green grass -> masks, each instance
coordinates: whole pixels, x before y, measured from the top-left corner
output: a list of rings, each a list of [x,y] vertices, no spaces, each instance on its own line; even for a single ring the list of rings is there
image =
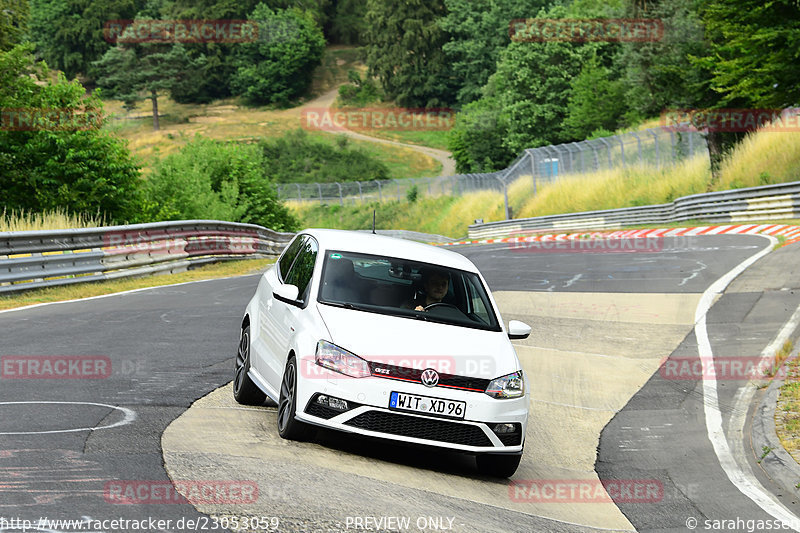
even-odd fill
[[[255,259],[253,260],[230,261],[205,266],[179,273],[173,274],[99,282],[84,283],[66,286],[32,290],[17,294],[0,296],[0,310],[4,310],[37,304],[78,299],[121,292],[143,288],[160,286],[186,282],[244,275],[258,272],[275,262],[275,259]]]
[[[410,144],[434,148],[446,151],[448,151],[448,146],[447,141],[449,130],[429,130],[397,131],[372,130],[368,132],[361,132],[374,137]]]

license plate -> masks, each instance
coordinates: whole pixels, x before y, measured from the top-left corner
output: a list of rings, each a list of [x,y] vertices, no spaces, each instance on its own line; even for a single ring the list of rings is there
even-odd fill
[[[447,417],[451,418],[464,419],[466,408],[466,402],[462,401],[450,400],[410,394],[396,392],[392,392],[390,398],[389,408],[395,410],[399,410]]]

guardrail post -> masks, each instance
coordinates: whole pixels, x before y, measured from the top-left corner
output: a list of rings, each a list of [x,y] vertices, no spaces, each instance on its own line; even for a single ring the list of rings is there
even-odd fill
[[[355,182],[358,184],[359,192],[360,199],[362,204],[364,203],[363,193],[362,189],[362,185],[360,181]]]
[[[316,183],[317,187],[318,187],[319,199],[320,205],[324,204],[323,203],[322,190],[321,185],[320,183]]]

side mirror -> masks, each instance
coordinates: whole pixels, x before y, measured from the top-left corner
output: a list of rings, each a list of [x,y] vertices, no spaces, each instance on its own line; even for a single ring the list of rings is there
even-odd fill
[[[508,335],[509,339],[525,339],[530,335],[531,331],[531,327],[523,322],[515,320],[510,320],[508,327]]]
[[[297,306],[298,303],[297,299],[299,295],[299,289],[296,285],[288,284],[282,284],[273,289],[273,296],[280,301]]]

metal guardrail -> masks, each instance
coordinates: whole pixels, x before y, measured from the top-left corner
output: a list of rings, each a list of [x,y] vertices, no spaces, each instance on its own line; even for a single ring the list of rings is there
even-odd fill
[[[257,225],[203,220],[193,220],[95,228],[0,233],[0,294],[16,292],[37,288],[181,271],[200,265],[223,260],[277,256],[293,237],[294,233],[280,233]]]
[[[609,229],[637,225],[660,224],[693,220],[721,223],[728,223],[795,218],[800,217],[800,182],[787,183],[692,195],[679,198],[668,204],[554,215],[469,225],[469,238],[491,238],[520,232],[542,230]]]

